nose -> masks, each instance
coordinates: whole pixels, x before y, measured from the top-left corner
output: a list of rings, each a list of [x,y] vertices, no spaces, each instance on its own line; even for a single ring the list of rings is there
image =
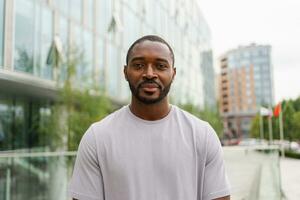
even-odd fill
[[[157,75],[152,65],[148,65],[145,69],[143,74],[143,78],[150,79],[157,78]]]

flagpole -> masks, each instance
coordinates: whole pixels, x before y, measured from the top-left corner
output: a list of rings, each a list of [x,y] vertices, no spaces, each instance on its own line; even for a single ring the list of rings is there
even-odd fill
[[[281,153],[283,158],[285,157],[284,146],[284,139],[283,126],[283,122],[282,115],[283,111],[281,107],[281,104],[280,106],[279,121],[280,134],[281,148]]]
[[[273,136],[272,123],[272,119],[270,115],[268,118],[269,133],[269,143],[272,144],[273,142]]]
[[[269,113],[268,120],[268,124],[269,128],[268,126],[269,130],[269,143],[272,144],[273,144],[273,136],[272,121],[272,114],[273,116],[271,108],[269,106]]]
[[[264,136],[262,135],[264,135],[263,130],[264,132],[263,128],[264,130],[263,125],[263,118],[261,112],[260,115],[260,134],[261,144]]]

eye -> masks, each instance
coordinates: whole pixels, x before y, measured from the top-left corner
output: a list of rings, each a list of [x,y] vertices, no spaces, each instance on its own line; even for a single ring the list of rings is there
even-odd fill
[[[142,63],[133,63],[133,65],[131,65],[135,68],[133,69],[140,69],[144,67],[144,64]]]
[[[167,65],[162,63],[157,63],[156,67],[158,68],[156,69],[163,70],[167,69]]]

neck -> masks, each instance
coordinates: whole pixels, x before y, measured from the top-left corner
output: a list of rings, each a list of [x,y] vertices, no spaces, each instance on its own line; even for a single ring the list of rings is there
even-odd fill
[[[158,120],[163,118],[169,113],[170,109],[170,106],[167,97],[166,97],[161,101],[157,103],[153,104],[145,104],[141,102],[134,97],[132,97],[132,100],[130,105],[130,109],[133,114],[142,119],[151,121]]]

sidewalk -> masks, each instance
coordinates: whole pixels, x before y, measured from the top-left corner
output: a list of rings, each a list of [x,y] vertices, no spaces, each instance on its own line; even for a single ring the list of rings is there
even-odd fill
[[[281,177],[282,187],[284,193],[287,200],[299,200],[300,198],[300,160],[298,159],[284,158],[280,160]]]

